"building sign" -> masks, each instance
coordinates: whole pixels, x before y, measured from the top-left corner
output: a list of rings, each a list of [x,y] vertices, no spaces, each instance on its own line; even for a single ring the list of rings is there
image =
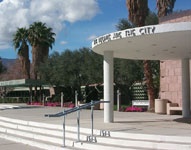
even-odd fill
[[[133,28],[124,30],[108,34],[102,36],[97,38],[93,41],[92,46],[93,47],[100,44],[111,41],[112,40],[122,39],[124,38],[137,36],[144,35],[154,34],[156,30],[156,26],[145,26],[147,27]]]

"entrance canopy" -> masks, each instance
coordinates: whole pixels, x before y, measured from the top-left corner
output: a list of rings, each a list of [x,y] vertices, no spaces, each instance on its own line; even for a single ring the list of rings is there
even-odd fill
[[[133,28],[115,32],[106,34],[95,39],[92,44],[93,51],[104,56],[104,60],[103,64],[104,68],[104,100],[111,102],[104,105],[104,122],[106,123],[113,122],[114,115],[113,112],[113,80],[113,69],[113,58],[117,58],[149,60],[164,60],[181,59],[182,85],[182,110],[183,117],[190,117],[190,70],[189,61],[191,57],[191,22],[182,22],[178,23],[175,23],[156,25]]]
[[[99,54],[104,55],[104,51],[113,51],[113,56],[117,58],[135,59],[158,60],[180,59],[187,58],[191,58],[191,22],[183,22],[179,23],[175,23],[156,25],[133,28],[120,31],[107,34],[99,37],[94,40],[92,44],[93,51]]]
[[[42,84],[43,83],[39,80],[25,79],[20,79],[18,80],[1,81],[0,83],[0,87],[22,87],[37,86],[41,86]]]

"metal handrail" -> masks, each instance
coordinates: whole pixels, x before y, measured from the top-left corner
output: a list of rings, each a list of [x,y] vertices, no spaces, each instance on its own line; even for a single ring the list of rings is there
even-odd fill
[[[62,112],[61,112],[54,114],[45,114],[45,117],[61,117],[69,114],[80,110],[82,109],[86,109],[87,108],[95,105],[101,103],[108,103],[111,101],[92,101],[88,103],[80,106],[75,107],[71,109],[65,110]]]
[[[79,143],[80,139],[80,122],[79,124],[80,120],[79,122],[80,118],[80,110],[90,107],[91,107],[91,123],[92,121],[91,129],[92,127],[91,131],[91,135],[87,137],[87,140],[91,142],[97,142],[96,137],[93,136],[93,111],[94,105],[102,103],[110,103],[110,101],[92,101],[88,103],[80,106],[75,107],[71,109],[65,110],[62,112],[61,112],[54,114],[45,114],[45,117],[62,117],[62,116],[64,117],[63,126],[63,145],[65,148],[65,116],[74,112],[77,112],[77,122],[78,132],[77,134],[78,140],[77,140]]]

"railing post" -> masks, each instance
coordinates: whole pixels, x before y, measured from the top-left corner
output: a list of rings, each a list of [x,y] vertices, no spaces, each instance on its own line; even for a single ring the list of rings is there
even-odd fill
[[[119,90],[117,90],[117,111],[120,111],[121,103],[121,94]]]
[[[77,113],[77,142],[81,141],[80,140],[80,110],[78,110]]]
[[[45,106],[45,94],[43,94],[43,99],[42,97],[43,102],[43,106]]]
[[[91,108],[91,135],[93,138],[93,113],[94,105],[92,105]],[[93,101],[90,102],[93,103]]]
[[[61,92],[61,108],[63,108],[63,96],[64,96],[63,92]]]
[[[79,92],[75,91],[75,105],[77,108],[78,104],[78,93]]]
[[[64,114],[63,125],[63,147],[65,147],[65,116]],[[63,114],[65,111],[64,109]]]
[[[92,142],[97,142],[97,140],[95,136],[93,134],[93,110],[94,108],[93,101],[91,101],[91,105],[92,103],[91,108],[91,135],[89,136],[87,136],[87,141]]]

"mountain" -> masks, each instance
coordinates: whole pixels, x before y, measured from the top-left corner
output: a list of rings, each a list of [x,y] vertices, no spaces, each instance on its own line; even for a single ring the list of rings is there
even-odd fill
[[[13,59],[1,58],[2,62],[5,67],[8,67],[15,63],[16,59]]]

